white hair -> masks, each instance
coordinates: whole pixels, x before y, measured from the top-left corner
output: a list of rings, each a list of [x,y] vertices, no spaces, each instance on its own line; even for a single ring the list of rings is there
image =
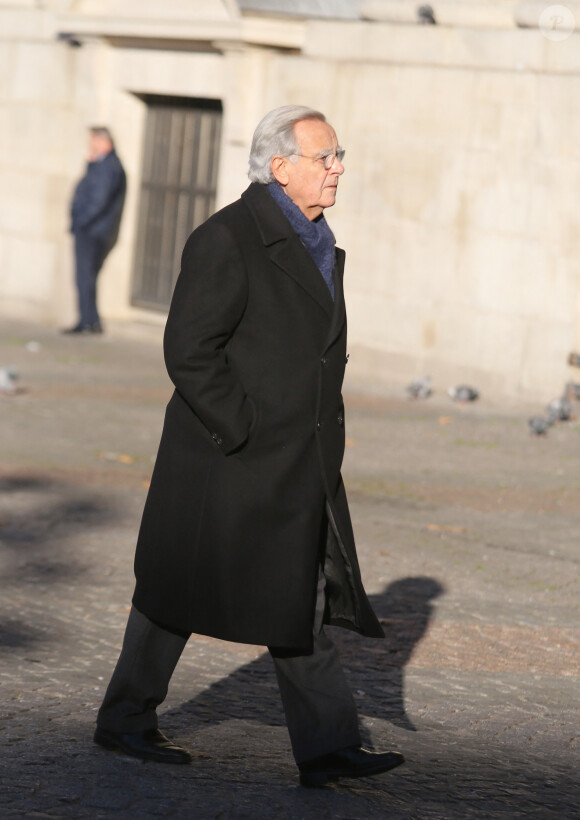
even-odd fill
[[[274,156],[290,156],[300,151],[294,132],[294,125],[303,120],[312,119],[326,122],[325,116],[320,112],[305,106],[293,105],[286,105],[277,108],[266,114],[255,129],[250,154],[248,175],[251,181],[266,184],[275,180],[271,170],[271,161]]]

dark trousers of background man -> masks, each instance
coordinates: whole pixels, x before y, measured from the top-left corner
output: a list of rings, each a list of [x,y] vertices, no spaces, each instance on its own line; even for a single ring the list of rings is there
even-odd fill
[[[74,233],[75,250],[76,284],[78,296],[79,324],[83,326],[101,325],[97,307],[97,278],[110,249],[110,243],[105,240],[92,237],[81,231]]]
[[[297,655],[287,650],[269,649],[274,662],[294,755],[297,764],[349,746],[357,746],[361,743],[356,707],[334,644],[324,633],[323,619],[326,600],[324,575],[320,571],[313,629],[314,637],[313,651],[308,654]],[[133,607],[129,617],[121,654],[98,715],[97,724],[102,729],[119,733],[139,732],[157,727],[156,708],[166,697],[170,679],[189,637],[169,632],[151,621]]]

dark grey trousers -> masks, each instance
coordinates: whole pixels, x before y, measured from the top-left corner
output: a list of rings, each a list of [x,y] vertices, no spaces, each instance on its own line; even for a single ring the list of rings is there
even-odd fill
[[[79,323],[86,326],[101,323],[97,307],[97,278],[110,249],[110,242],[92,237],[83,231],[77,231],[75,235],[75,255],[76,281],[78,301]]]
[[[294,755],[297,763],[352,745],[361,745],[356,707],[334,644],[324,633],[325,586],[324,575],[320,573],[314,623],[314,645],[311,654],[298,655],[269,650],[274,663]],[[168,631],[153,623],[133,607],[129,617],[121,653],[97,717],[97,723],[101,728],[120,733],[136,732],[158,727],[156,709],[166,697],[170,679],[188,639]]]

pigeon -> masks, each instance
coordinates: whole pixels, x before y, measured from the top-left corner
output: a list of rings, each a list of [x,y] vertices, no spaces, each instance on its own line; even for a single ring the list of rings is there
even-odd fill
[[[564,397],[558,398],[551,401],[547,408],[548,417],[554,421],[569,421],[572,417],[572,405],[568,398]]]
[[[0,394],[9,395],[14,395],[17,391],[17,386],[16,384],[18,377],[17,369],[12,366],[0,367]]]
[[[573,398],[576,400],[580,400],[580,384],[572,382],[568,382],[565,390],[565,394],[569,399]]]
[[[416,379],[407,386],[406,390],[409,394],[410,398],[417,399],[426,399],[432,394],[431,385],[431,380],[430,376],[425,376],[425,377]]]
[[[550,426],[554,423],[547,417],[537,415],[530,418],[528,422],[531,434],[538,436],[546,435]]]
[[[422,5],[417,8],[417,14],[418,22],[423,25],[436,25],[436,20],[433,8],[429,5]]]
[[[467,385],[459,385],[454,387],[450,387],[447,392],[450,397],[455,401],[460,402],[466,402],[475,401],[479,396],[478,390]]]

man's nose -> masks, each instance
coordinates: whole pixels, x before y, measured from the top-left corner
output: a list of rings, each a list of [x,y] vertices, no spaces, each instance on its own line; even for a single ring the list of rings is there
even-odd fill
[[[333,163],[330,170],[334,173],[341,176],[344,172],[344,165],[340,161],[336,155],[335,155]]]

